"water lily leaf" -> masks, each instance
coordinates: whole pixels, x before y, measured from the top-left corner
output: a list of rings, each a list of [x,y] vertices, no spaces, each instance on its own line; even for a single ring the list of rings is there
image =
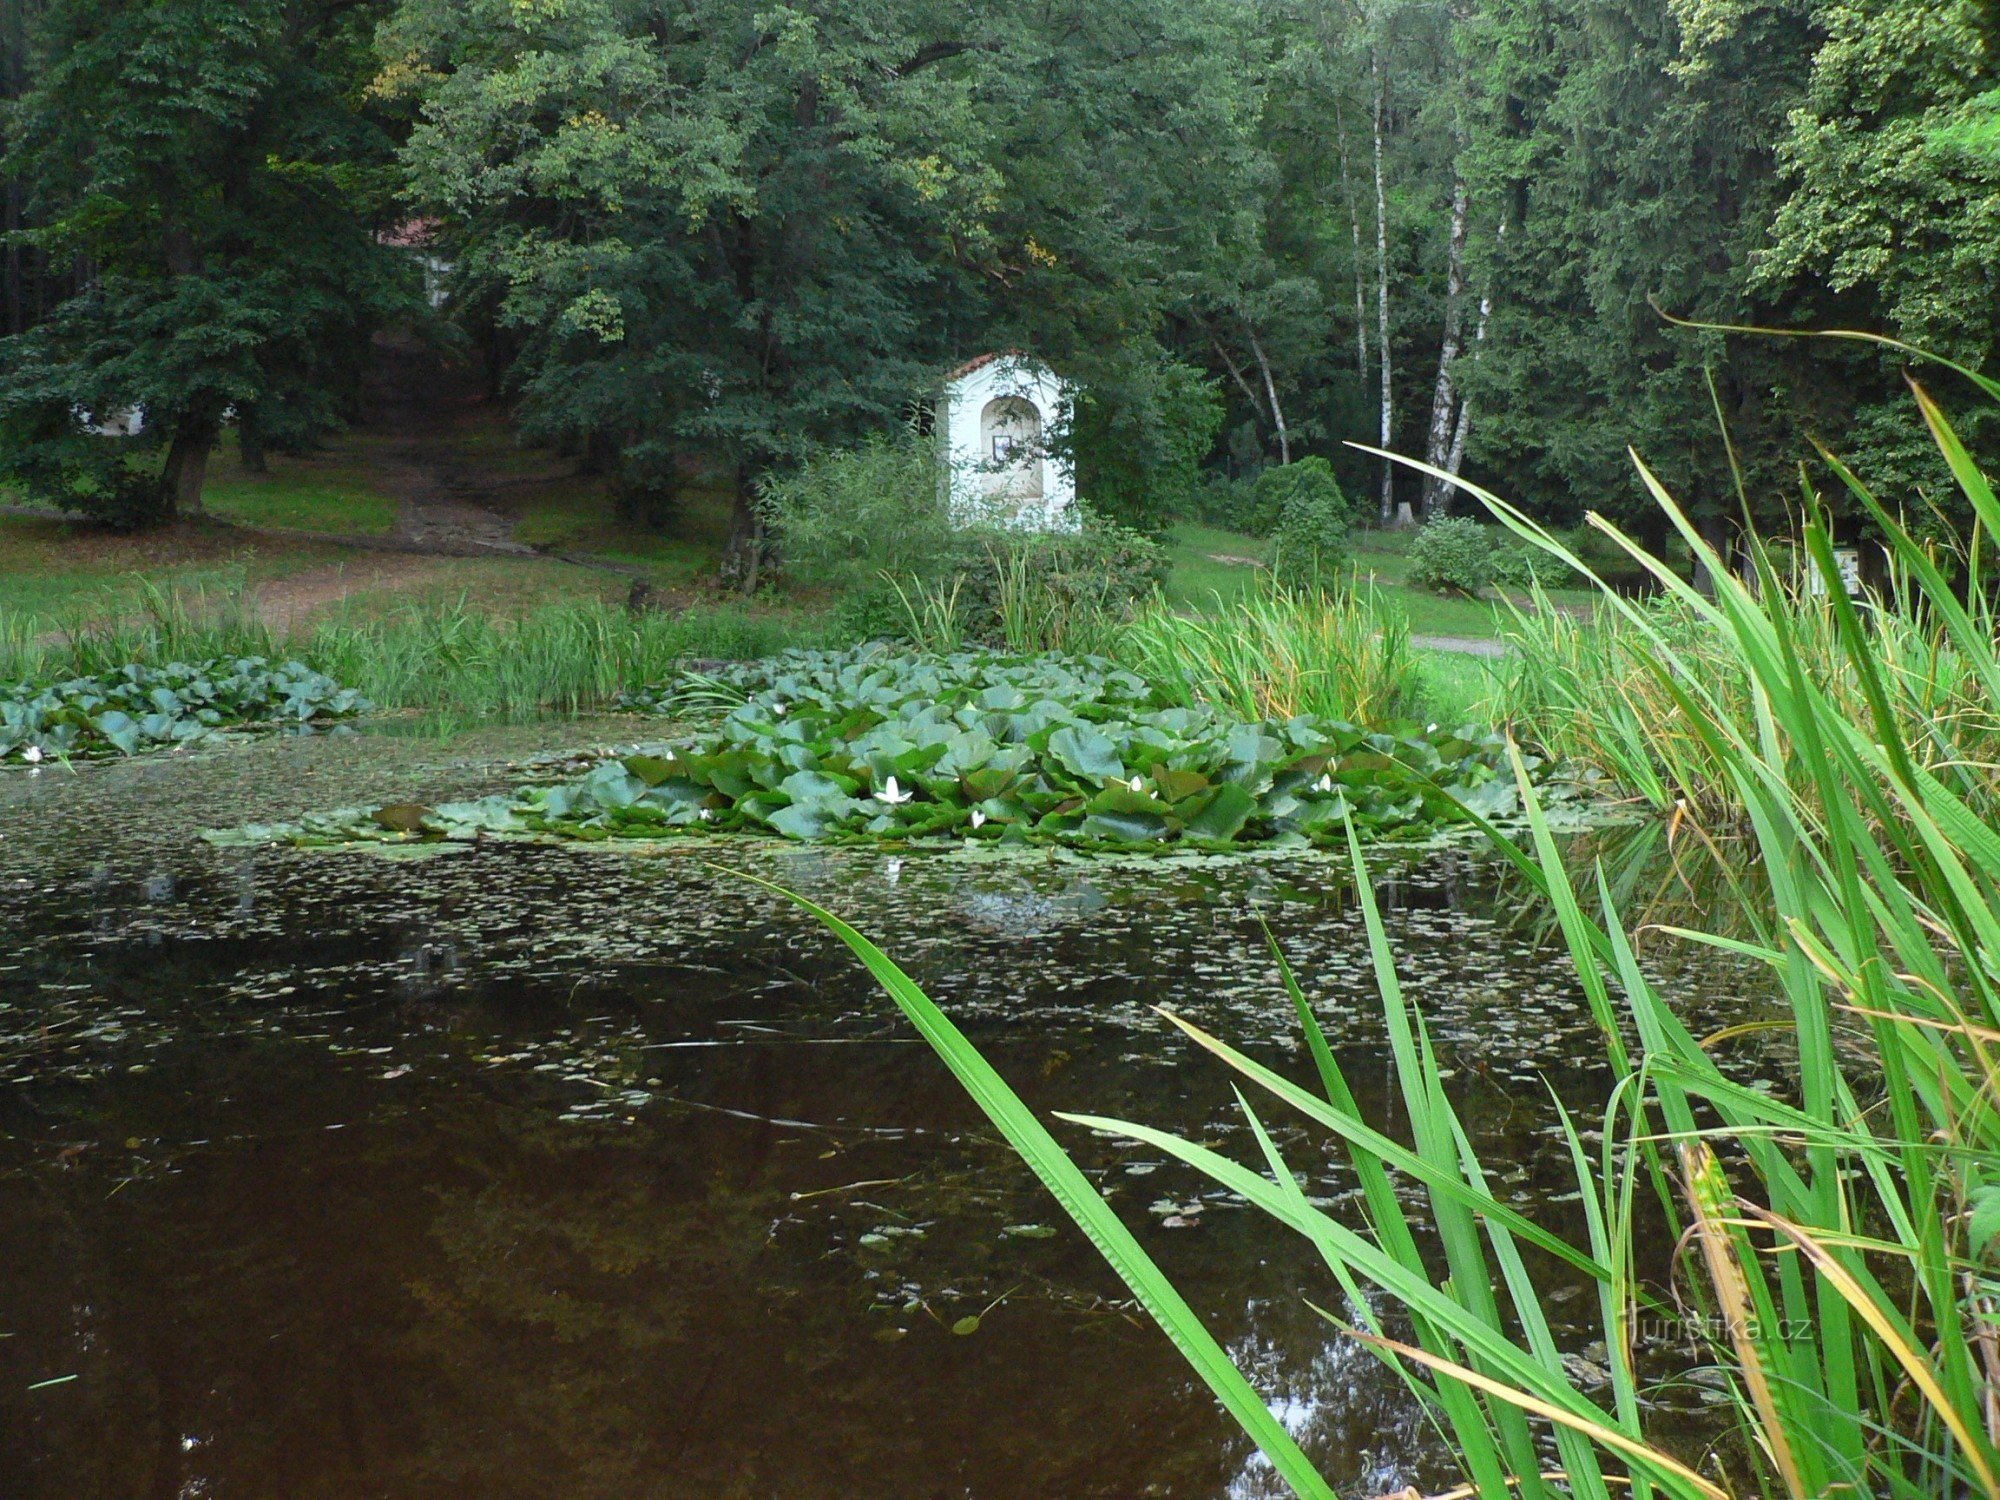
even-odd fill
[[[383,829],[398,832],[411,832],[424,831],[431,827],[432,809],[423,805],[404,803],[386,805],[375,810],[369,816],[371,821]]]
[[[1193,836],[1221,841],[1233,840],[1258,808],[1257,798],[1241,783],[1227,782],[1216,787],[1199,809],[1186,818],[1187,831]]]
[[[1150,792],[1133,790],[1129,785],[1119,782],[1089,799],[1085,805],[1087,811],[1093,813],[1165,816],[1170,809]]]
[[[676,762],[650,755],[636,754],[624,758],[622,763],[626,770],[636,776],[650,787],[656,787],[680,773],[680,768]]]
[[[1136,812],[1092,813],[1082,820],[1080,830],[1085,836],[1113,841],[1139,843],[1154,842],[1166,837],[1169,831],[1168,820],[1162,815]]]
[[[1170,769],[1164,766],[1156,766],[1152,772],[1152,778],[1162,798],[1169,803],[1179,803],[1209,788],[1211,779],[1199,771],[1183,769]]]
[[[826,837],[838,819],[819,803],[796,802],[787,808],[779,808],[765,820],[767,824],[788,838],[801,838],[807,842]]]
[[[988,767],[981,769],[965,771],[959,779],[968,797],[976,801],[984,801],[1000,797],[1019,779],[1016,771],[1004,767]]]
[[[1048,754],[1074,776],[1089,780],[1122,779],[1125,773],[1117,748],[1108,736],[1094,728],[1066,725],[1053,731],[1048,742]]]

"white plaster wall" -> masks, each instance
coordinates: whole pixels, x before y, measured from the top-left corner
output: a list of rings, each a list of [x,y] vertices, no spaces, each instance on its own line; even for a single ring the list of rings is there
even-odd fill
[[[1069,464],[1044,452],[1040,502],[1023,503],[1016,514],[1002,518],[991,517],[985,482],[993,471],[982,444],[981,415],[990,401],[1011,395],[1031,402],[1039,412],[1044,438],[1068,418],[1068,395],[1061,382],[1043,365],[1013,356],[1000,356],[948,384],[941,399],[938,426],[942,436],[947,487],[954,517],[963,525],[986,519],[1001,519],[1025,529],[1075,530],[1080,526],[1073,473]]]

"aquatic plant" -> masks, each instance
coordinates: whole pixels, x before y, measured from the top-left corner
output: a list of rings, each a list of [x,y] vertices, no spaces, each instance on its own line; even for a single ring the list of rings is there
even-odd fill
[[[97,674],[47,683],[22,683],[0,692],[0,759],[27,762],[125,755],[182,744],[220,730],[327,721],[355,716],[370,706],[359,693],[298,662],[249,657],[152,666],[132,664]]]
[[[1158,685],[1176,704],[1210,703],[1248,719],[1313,714],[1369,725],[1389,725],[1416,713],[1422,694],[1421,669],[1410,647],[1408,624],[1399,612],[1384,609],[1373,585],[1353,582],[1332,590],[1295,589],[1265,580],[1260,586],[1196,614],[1181,614],[1159,600],[1111,637],[1111,652],[1120,663]]]
[[[1980,810],[1980,784],[1925,759],[1925,729],[1898,712],[1894,654],[1845,595],[1826,523],[1809,516],[1802,544],[1825,590],[1825,628],[1841,676],[1813,672],[1800,600],[1753,538],[1754,586],[1733,574],[1643,465],[1641,475],[1716,587],[1705,600],[1642,549],[1624,543],[1681,600],[1696,643],[1742,682],[1745,716],[1715,712],[1711,674],[1689,668],[1684,645],[1605,588],[1606,603],[1651,640],[1662,705],[1739,800],[1756,849],[1740,876],[1749,936],[1676,929],[1677,939],[1731,954],[1768,975],[1783,1011],[1760,1029],[1786,1032],[1799,1060],[1789,1088],[1751,1088],[1720,1066],[1733,1033],[1697,1038],[1639,964],[1602,869],[1580,894],[1522,763],[1516,776],[1533,836],[1529,848],[1487,831],[1553,912],[1600,1030],[1614,1085],[1592,1133],[1561,1114],[1585,1224],[1581,1246],[1557,1238],[1491,1193],[1420,1017],[1402,994],[1357,841],[1349,844],[1412,1144],[1363,1119],[1299,986],[1285,979],[1323,1086],[1318,1096],[1183,1022],[1180,1029],[1244,1078],[1340,1139],[1360,1177],[1366,1233],[1311,1205],[1247,1099],[1242,1105],[1262,1160],[1253,1167],[1151,1127],[1087,1115],[1065,1119],[1145,1143],[1195,1167],[1314,1243],[1350,1312],[1327,1317],[1401,1374],[1457,1449],[1472,1494],[1732,1496],[2000,1496],[2000,873],[2000,837]],[[1102,1202],[1078,1203],[1072,1164],[937,1007],[869,940],[820,908],[810,908],[854,951],[1051,1189],[1300,1496],[1331,1493],[1151,1264],[1107,1228]],[[1635,1355],[1637,1243],[1664,1230],[1742,1440],[1691,1463],[1659,1439]],[[2000,690],[2000,654],[1987,611],[1963,602],[1928,551],[1850,472],[1835,470],[1874,519],[1925,616],[1989,699]],[[1586,1273],[1595,1285],[1606,1360],[1602,1397],[1587,1390],[1550,1333],[1531,1248]],[[2000,528],[2000,502],[1935,404],[1920,390],[1919,405],[1982,530]],[[1418,1183],[1446,1272],[1426,1262],[1404,1197]],[[1497,499],[1481,495],[1509,525],[1568,564],[1575,558]],[[1404,1309],[1412,1334],[1393,1338],[1364,1292],[1370,1284]],[[1974,598],[1989,589],[1972,548]]]
[[[1703,717],[1729,724],[1735,737],[1755,737],[1760,695],[1732,649],[1681,585],[1647,601],[1624,599],[1585,622],[1549,605],[1537,586],[1532,608],[1513,611],[1503,694],[1518,733],[1557,757],[1597,768],[1658,809],[1676,807],[1715,825],[1739,822],[1748,809],[1724,759],[1716,754],[1675,695],[1698,700]],[[1974,658],[1967,655],[1902,558],[1890,557],[1884,587],[1852,603],[1871,640],[1876,686],[1918,764],[1951,783],[1989,821],[2000,816],[2000,714]],[[1855,667],[1843,643],[1839,612],[1810,565],[1783,567],[1775,558],[1762,587],[1765,609],[1782,614],[1798,667],[1854,722],[1870,716],[1869,679]],[[1996,625],[1990,591],[1976,586],[1965,591],[1965,612],[1979,637],[1991,642]],[[1810,795],[1813,777],[1796,761],[1785,772],[1799,790]],[[1967,557],[1958,566],[1984,569],[1978,559]]]
[[[0,617],[0,677],[50,681],[114,671],[128,664],[148,666],[240,656],[296,659],[353,687],[381,709],[413,708],[443,719],[522,718],[607,707],[620,693],[666,676],[688,659],[750,657],[823,639],[819,620],[729,603],[697,605],[679,613],[637,612],[594,601],[548,605],[515,617],[494,614],[462,595],[365,617],[339,616],[281,638],[270,632],[242,591],[176,592],[148,588],[134,617],[74,624],[65,635],[51,636],[35,621]]]
[[[1432,733],[1371,731],[1321,716],[1242,720],[1207,704],[1177,705],[1143,679],[1102,659],[912,654],[869,647],[834,653],[799,652],[727,668],[629,701],[680,713],[700,702],[735,701],[714,729],[675,749],[608,760],[572,783],[525,788],[513,797],[402,814],[386,831],[400,838],[514,831],[581,837],[652,837],[690,830],[764,832],[807,841],[945,838],[1096,846],[1225,848],[1254,843],[1302,847],[1337,840],[1345,820],[1371,833],[1412,834],[1512,809],[1515,794],[1499,739]],[[353,815],[306,825],[311,838],[382,837],[381,816]]]

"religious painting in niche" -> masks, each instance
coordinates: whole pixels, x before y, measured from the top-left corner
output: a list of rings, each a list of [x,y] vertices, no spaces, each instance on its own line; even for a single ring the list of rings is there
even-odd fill
[[[1035,404],[1019,396],[1001,396],[987,403],[981,412],[981,445],[985,472],[981,475],[984,492],[990,498],[1017,501],[1042,498],[1044,492],[1041,418]]]

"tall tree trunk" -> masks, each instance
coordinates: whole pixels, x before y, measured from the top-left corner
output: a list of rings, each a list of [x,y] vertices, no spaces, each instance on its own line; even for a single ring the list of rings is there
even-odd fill
[[[238,411],[237,430],[240,465],[245,472],[262,475],[268,472],[267,449],[254,407],[246,406]]]
[[[1471,416],[1470,397],[1460,394],[1455,425],[1445,465],[1448,472],[1456,479],[1461,472],[1468,441]],[[1497,270],[1488,276],[1481,298],[1478,318],[1473,338],[1473,362],[1477,363],[1480,351],[1488,335],[1493,307],[1493,288]],[[1504,243],[1509,223],[1503,213],[1496,235],[1496,249]]]
[[[1279,445],[1281,465],[1288,465],[1291,461],[1287,426],[1278,396],[1269,362],[1256,336],[1253,331],[1249,337],[1251,347],[1260,369]]]
[[[203,513],[202,497],[206,472],[216,435],[214,426],[189,420],[177,429],[168,452],[163,478],[169,519],[199,516]]]
[[[1368,376],[1368,342],[1365,256],[1359,207],[1352,185],[1349,148],[1339,96],[1336,92],[1334,102],[1343,196],[1348,211],[1353,247],[1354,295],[1356,311],[1356,344],[1358,377],[1365,387]]]
[[[1454,367],[1462,349],[1464,312],[1464,271],[1469,193],[1463,171],[1455,168],[1452,206],[1449,226],[1445,318],[1424,462],[1442,470],[1449,459],[1456,405]],[[1422,488],[1422,518],[1427,521],[1448,511],[1451,485],[1432,475],[1426,475]]]
[[[1387,215],[1384,151],[1386,124],[1386,83],[1378,47],[1371,52],[1371,67],[1375,89],[1373,108],[1373,159],[1376,202],[1378,348],[1380,372],[1380,446],[1386,453],[1394,438],[1393,361],[1390,334]],[[1408,501],[1396,508],[1393,461],[1383,459],[1380,505],[1382,525],[1412,525]]]

